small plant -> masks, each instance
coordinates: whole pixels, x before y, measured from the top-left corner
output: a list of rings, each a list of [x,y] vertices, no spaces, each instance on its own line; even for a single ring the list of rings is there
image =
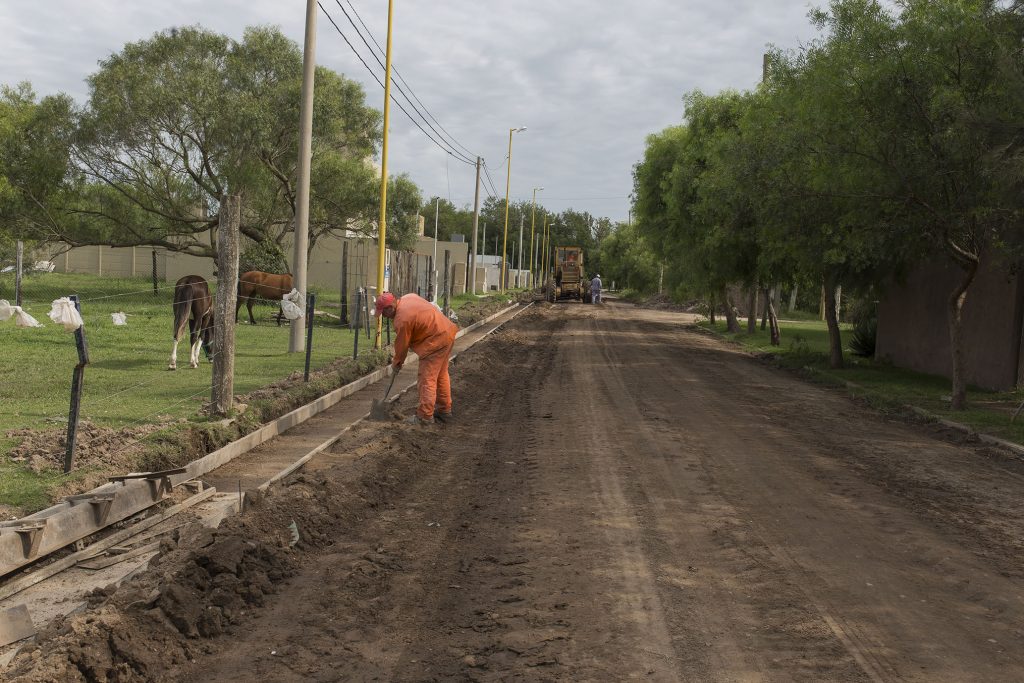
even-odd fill
[[[873,317],[866,317],[857,322],[853,330],[850,341],[850,351],[855,355],[868,358],[873,357],[875,353],[877,334],[877,318]]]

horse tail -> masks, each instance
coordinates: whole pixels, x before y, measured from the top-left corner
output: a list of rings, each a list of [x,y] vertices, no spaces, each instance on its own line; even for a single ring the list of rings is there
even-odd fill
[[[174,318],[173,337],[175,341],[179,341],[189,317],[193,294],[193,288],[191,284],[186,284],[175,287],[173,303]]]

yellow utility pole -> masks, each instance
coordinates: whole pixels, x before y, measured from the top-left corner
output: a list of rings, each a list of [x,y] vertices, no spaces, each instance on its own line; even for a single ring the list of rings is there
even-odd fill
[[[388,138],[392,52],[392,34],[393,0],[388,1],[388,23],[386,43],[386,53],[383,124],[382,164],[378,235],[379,245],[378,254],[377,293],[378,297],[384,292],[386,261],[386,209],[388,177],[387,172]],[[382,338],[382,317],[377,315],[374,348],[380,350]]]

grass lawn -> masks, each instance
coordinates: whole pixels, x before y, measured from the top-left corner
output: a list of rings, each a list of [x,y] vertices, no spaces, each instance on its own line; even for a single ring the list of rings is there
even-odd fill
[[[198,369],[188,368],[188,341],[178,345],[178,371],[167,371],[172,343],[172,289],[169,285],[155,294],[145,280],[104,278],[71,274],[47,274],[30,277],[26,284],[25,309],[46,326],[33,329],[17,329],[11,321],[0,326],[0,375],[6,379],[0,387],[0,414],[4,431],[22,427],[39,427],[67,421],[72,371],[77,361],[74,336],[51,322],[47,316],[52,298],[73,293],[80,295],[90,361],[86,368],[81,417],[103,426],[118,427],[155,420],[192,416],[209,395],[212,366],[204,357]],[[269,317],[276,307],[256,306],[257,325],[240,324],[236,329],[235,392],[245,393],[304,369],[305,353],[288,353],[288,324],[278,327]],[[322,367],[338,357],[352,354],[353,332],[339,326],[336,318],[316,317],[310,368]],[[119,311],[127,313],[127,326],[114,326],[110,314]],[[370,348],[363,336],[360,352]]]
[[[971,387],[968,392],[968,410],[955,412],[948,407],[952,383],[946,378],[898,368],[888,364],[854,356],[848,348],[844,349],[845,368],[831,370],[828,363],[828,333],[824,322],[817,320],[780,320],[781,346],[771,347],[768,331],[758,328],[754,335],[746,335],[746,324],[742,320],[743,332],[736,334],[726,333],[724,321],[719,321],[714,328],[715,333],[740,344],[752,352],[773,355],[780,365],[795,369],[810,368],[816,378],[829,383],[842,384],[848,382],[857,385],[851,392],[883,410],[892,410],[905,405],[915,406],[941,418],[967,425],[975,430],[1024,445],[1024,415],[1011,424],[1011,415],[1024,399],[1024,391],[997,392]],[[850,325],[842,325],[843,341],[847,344],[851,331]],[[707,321],[700,324],[707,329],[712,329]]]
[[[0,503],[26,509],[42,507],[48,500],[47,491],[77,476],[45,471],[37,473],[7,456],[20,440],[7,435],[17,429],[67,429],[72,372],[78,360],[74,337],[48,319],[51,300],[74,293],[80,296],[90,361],[86,369],[80,417],[102,427],[119,428],[178,420],[207,421],[198,410],[209,400],[212,366],[203,356],[199,369],[189,369],[187,336],[178,348],[178,371],[167,371],[172,344],[172,283],[161,283],[157,294],[148,279],[113,279],[89,275],[52,273],[30,275],[24,282],[23,307],[45,327],[17,329],[12,319],[0,324],[0,461]],[[279,328],[270,317],[279,307],[270,304],[253,307],[257,325],[241,324],[236,328],[235,394],[244,394],[304,371],[305,353],[288,353],[289,331],[287,321]],[[353,357],[353,331],[339,325],[338,316],[338,292],[317,292],[317,308],[325,313],[315,318],[310,370],[322,369],[340,357]],[[11,277],[0,275],[0,298],[13,299]],[[359,356],[367,356],[373,345],[364,332],[359,341]],[[127,312],[127,326],[114,326],[112,312]],[[456,298],[453,307],[481,299],[470,296]],[[248,321],[243,307],[239,320]]]

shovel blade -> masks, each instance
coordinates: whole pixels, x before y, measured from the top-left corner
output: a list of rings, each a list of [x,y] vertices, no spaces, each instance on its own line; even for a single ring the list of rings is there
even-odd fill
[[[390,405],[386,400],[374,399],[370,411],[369,419],[379,421],[388,421],[391,419],[390,410]]]

